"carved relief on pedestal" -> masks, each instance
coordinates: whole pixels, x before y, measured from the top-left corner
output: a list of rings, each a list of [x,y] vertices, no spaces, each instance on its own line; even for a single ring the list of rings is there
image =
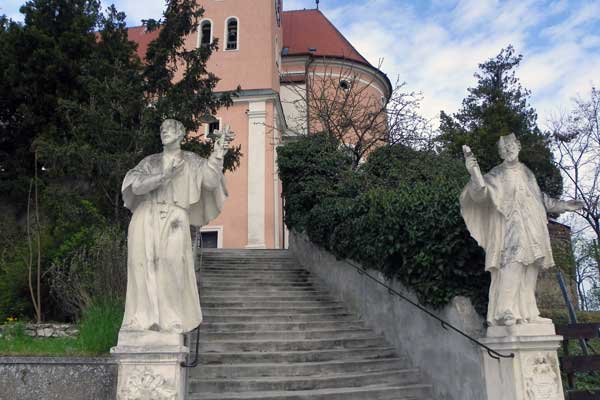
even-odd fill
[[[149,367],[138,370],[127,378],[126,383],[120,390],[118,400],[177,400],[177,393],[173,384],[167,381],[164,377],[159,374],[154,373]]]
[[[526,392],[528,400],[556,400],[561,399],[559,382],[560,374],[556,357],[551,353],[539,353],[526,356],[524,367]]]

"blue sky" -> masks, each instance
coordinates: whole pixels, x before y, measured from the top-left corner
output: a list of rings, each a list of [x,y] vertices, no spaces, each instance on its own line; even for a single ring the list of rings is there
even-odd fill
[[[544,127],[551,114],[570,108],[572,98],[579,94],[585,96],[593,84],[600,87],[600,0],[350,0],[321,0],[320,7],[323,12],[368,60],[376,66],[382,58],[382,69],[394,81],[396,77],[406,82],[411,90],[422,91],[424,96],[422,112],[429,117],[436,117],[441,109],[452,113],[459,108],[468,87],[476,84],[473,75],[479,63],[497,54],[501,49],[511,43],[525,57],[517,73],[523,85],[532,91],[532,105],[538,110],[540,126]],[[159,17],[164,3],[160,0],[115,0],[116,6],[127,13],[129,25],[139,25],[141,18]],[[20,20],[18,9],[23,0],[3,0],[0,12]],[[315,0],[283,0],[285,9],[314,8]]]

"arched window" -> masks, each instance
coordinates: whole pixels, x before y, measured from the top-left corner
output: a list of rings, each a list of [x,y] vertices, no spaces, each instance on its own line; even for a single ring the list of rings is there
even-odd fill
[[[227,19],[226,24],[226,50],[238,50],[238,37],[239,39],[238,21],[236,17],[232,17]]]
[[[212,25],[211,21],[207,20],[205,20],[201,22],[200,29],[200,46],[204,46],[205,47],[210,45],[212,41]]]

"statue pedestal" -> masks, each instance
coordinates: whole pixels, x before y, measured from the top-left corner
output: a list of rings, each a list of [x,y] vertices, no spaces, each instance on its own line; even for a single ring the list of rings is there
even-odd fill
[[[516,325],[509,327],[489,327],[487,337],[479,340],[500,354],[507,354],[514,353],[514,358],[503,358],[496,360],[492,358],[483,350],[485,376],[488,400],[564,400],[564,396],[557,354],[557,348],[561,345],[562,337],[555,334],[554,325],[550,323],[530,324]]]
[[[186,398],[186,381],[187,375],[185,369],[180,366],[181,362],[185,361],[189,350],[183,343],[183,335],[148,331],[120,331],[118,345],[111,349],[111,354],[118,360],[118,375],[117,400],[139,400],[143,399],[182,400]]]

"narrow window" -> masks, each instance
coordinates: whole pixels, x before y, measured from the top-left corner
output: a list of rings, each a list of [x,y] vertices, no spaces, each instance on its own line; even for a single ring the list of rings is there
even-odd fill
[[[205,248],[218,248],[218,231],[205,231],[200,233],[200,247]]]
[[[226,50],[234,50],[238,49],[238,22],[236,18],[230,18],[227,22],[227,37]]]
[[[209,123],[208,128],[208,133],[211,134],[215,131],[220,129],[220,121],[217,121]]]
[[[211,22],[209,21],[203,21],[201,25],[201,36],[200,45],[204,47],[205,47],[209,46],[212,40],[211,36],[212,26]]]

